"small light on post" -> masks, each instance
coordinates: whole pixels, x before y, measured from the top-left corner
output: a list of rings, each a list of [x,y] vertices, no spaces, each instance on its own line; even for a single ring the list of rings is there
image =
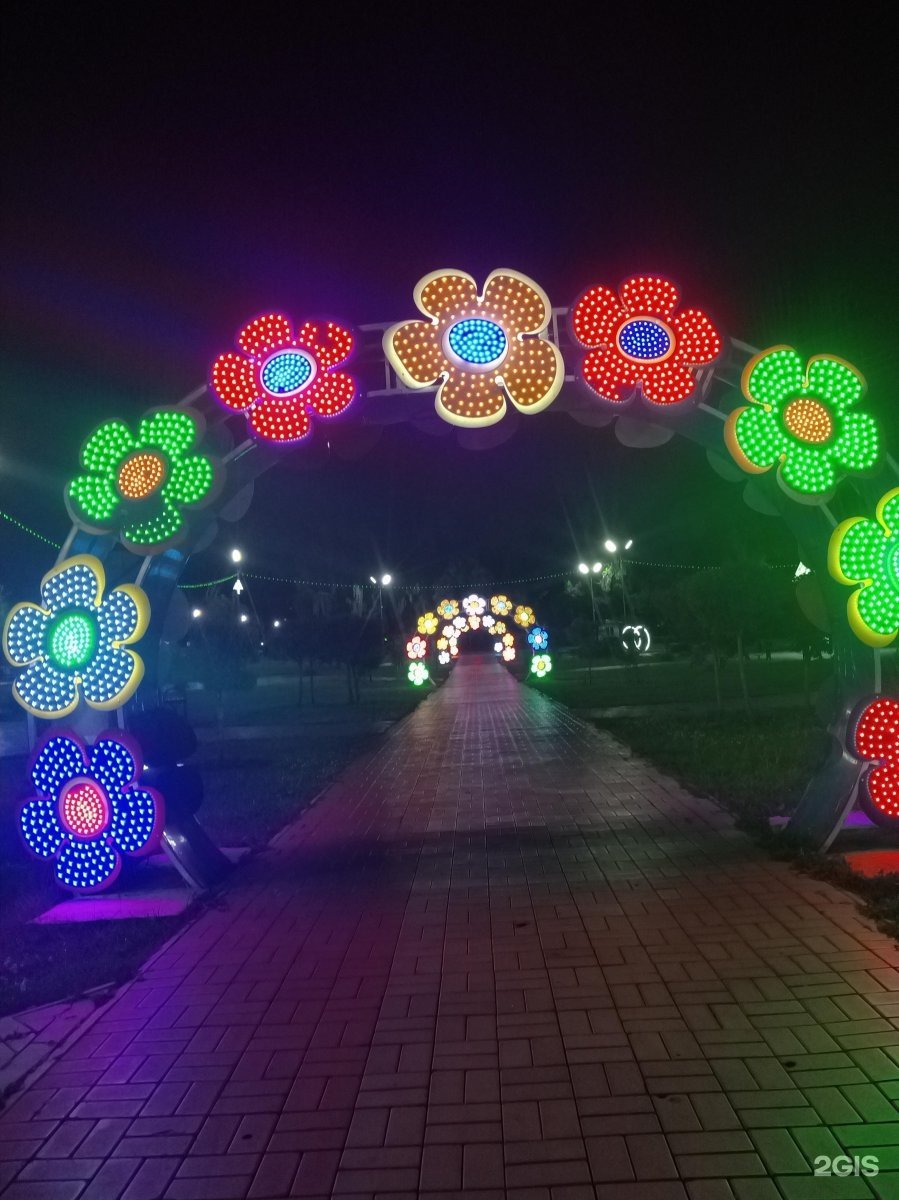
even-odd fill
[[[243,558],[243,555],[241,550],[237,548],[233,548],[230,553],[231,561],[236,564],[241,562]]]
[[[282,623],[280,619],[275,619],[273,622],[273,628],[277,629],[280,628]]]
[[[578,571],[583,575],[589,574],[589,568],[587,564],[582,561],[578,566]]]
[[[390,585],[392,581],[392,577],[389,573],[385,573],[381,579],[381,583],[384,587]]]
[[[629,550],[633,545],[633,539],[629,539],[625,544],[624,550]]]
[[[604,547],[608,553],[613,554],[617,553],[617,544],[611,539],[607,539],[604,543]]]
[[[602,569],[602,563],[598,562],[593,562],[592,569],[591,567],[593,573],[596,574],[600,573]]]
[[[192,611],[192,615],[193,619],[200,619],[203,615],[203,611],[200,607],[195,607]]]
[[[249,618],[246,613],[241,613],[239,619],[242,624],[248,622]]]

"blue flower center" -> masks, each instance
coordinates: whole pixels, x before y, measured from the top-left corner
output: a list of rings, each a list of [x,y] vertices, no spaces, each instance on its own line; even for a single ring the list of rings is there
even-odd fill
[[[495,322],[481,318],[467,318],[458,322],[450,328],[448,336],[449,346],[458,358],[466,363],[478,366],[494,363],[505,354],[508,343],[506,334],[502,327]]]
[[[267,360],[262,369],[261,380],[264,387],[271,393],[277,395],[285,395],[299,391],[309,382],[313,373],[313,363],[311,357],[302,351],[292,349],[277,353]]]
[[[660,322],[651,319],[640,318],[627,321],[620,329],[618,335],[618,343],[621,350],[631,358],[640,361],[657,361],[665,357],[671,349],[671,335]]]

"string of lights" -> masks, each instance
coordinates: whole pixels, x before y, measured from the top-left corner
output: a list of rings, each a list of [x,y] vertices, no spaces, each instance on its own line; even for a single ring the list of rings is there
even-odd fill
[[[246,579],[328,589],[341,588],[372,587],[370,583],[339,582],[326,580],[315,580],[245,571],[240,573],[236,571],[221,577],[203,581],[179,584],[180,590],[200,590],[231,582],[241,576]],[[480,580],[463,583],[452,583],[445,581],[433,583],[411,582],[396,586],[405,591],[451,590],[460,591],[470,588],[484,588],[518,584],[533,584],[572,577],[572,571],[560,571],[538,575],[499,579],[488,581]],[[696,571],[720,569],[720,565],[656,561],[627,557],[622,560],[629,565],[669,569],[692,570]],[[7,512],[0,510],[0,517],[24,532],[57,549],[62,545],[50,539],[18,520]],[[769,569],[795,569],[795,563],[770,564]]]
[[[0,517],[9,523],[39,540],[57,549],[61,549],[61,543],[53,541],[30,527],[4,511],[0,509]]]

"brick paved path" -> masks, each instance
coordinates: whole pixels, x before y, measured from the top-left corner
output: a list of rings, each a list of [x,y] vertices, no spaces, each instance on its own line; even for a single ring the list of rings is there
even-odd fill
[[[851,898],[759,855],[713,804],[693,797],[488,661],[462,661],[450,681],[367,757],[357,760],[322,800],[238,876],[222,901],[164,950],[67,1054],[13,1103],[0,1122],[8,1200],[49,1197],[76,1200],[407,1196],[464,1194],[477,1200],[806,1200],[899,1195],[899,978],[896,947],[859,917]],[[879,1178],[815,1179],[811,1159],[845,1152],[880,1156]]]

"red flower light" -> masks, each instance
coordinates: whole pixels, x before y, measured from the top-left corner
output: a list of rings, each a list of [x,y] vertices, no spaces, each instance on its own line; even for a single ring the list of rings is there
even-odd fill
[[[880,764],[865,771],[859,786],[859,797],[871,818],[881,824],[893,824],[899,820],[899,700],[887,697],[881,697],[865,704],[856,720],[851,740],[853,752],[861,759],[870,760]]]
[[[707,316],[697,308],[675,313],[681,295],[674,283],[656,276],[634,276],[621,284],[618,295],[602,285],[591,288],[579,299],[572,312],[572,328],[577,341],[590,349],[582,364],[583,378],[599,397],[616,404],[624,403],[639,386],[645,399],[659,406],[682,403],[693,393],[696,383],[690,369],[712,361],[722,350],[722,340]]]
[[[294,336],[289,318],[282,314],[272,313],[257,318],[242,329],[236,341],[243,354],[228,352],[219,356],[212,367],[211,386],[218,399],[229,408],[247,412],[254,432],[268,441],[291,442],[305,438],[311,430],[310,412],[326,418],[339,414],[349,406],[358,391],[353,376],[335,369],[348,360],[355,340],[349,331],[333,322],[322,323],[306,322]]]

